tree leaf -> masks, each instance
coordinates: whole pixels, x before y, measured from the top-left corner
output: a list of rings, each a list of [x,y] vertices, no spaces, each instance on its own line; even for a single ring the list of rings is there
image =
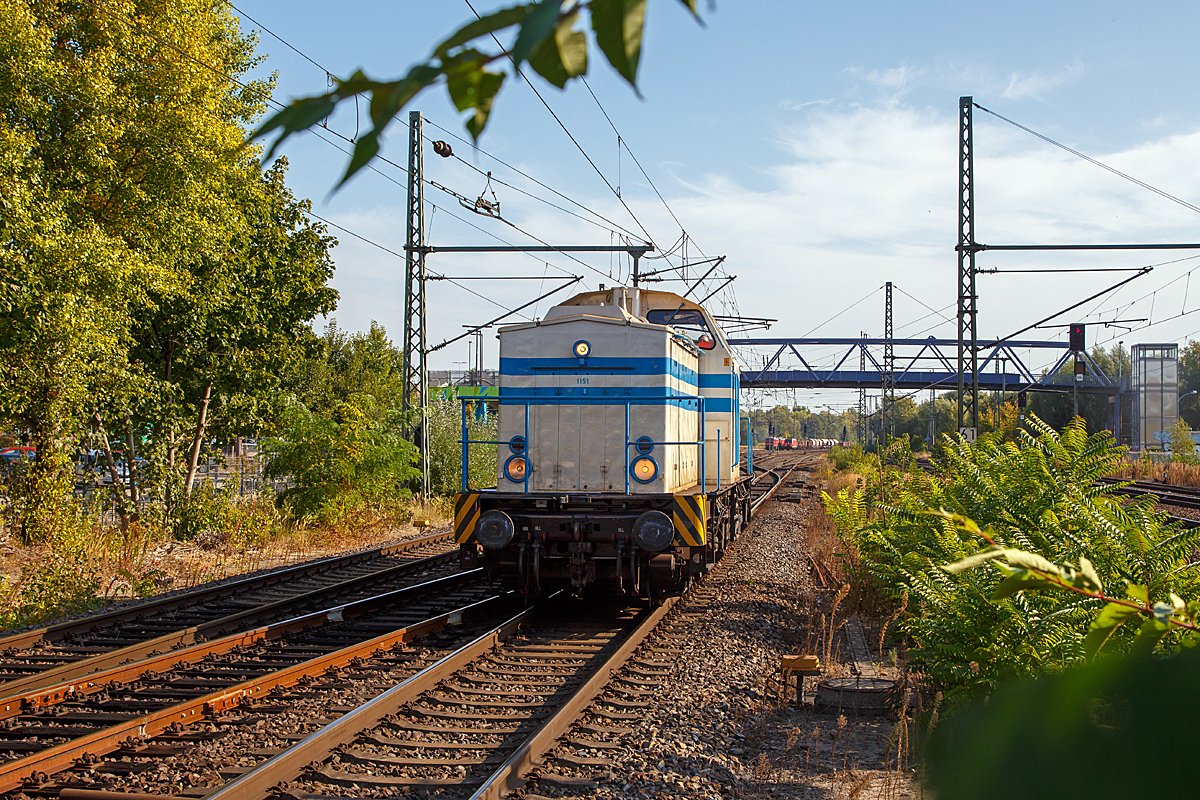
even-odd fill
[[[425,64],[418,64],[412,68],[406,76],[398,81],[376,84],[372,90],[369,112],[374,126],[381,132],[389,123],[413,98],[419,92],[434,82],[443,73],[442,69]]]
[[[565,87],[568,80],[586,72],[587,66],[587,44],[586,35],[581,31],[571,30],[578,15],[572,15],[561,21],[552,37],[548,37],[539,44],[530,55],[528,61],[535,71],[549,82],[561,89]]]
[[[636,78],[639,61],[645,14],[645,0],[593,0],[589,7],[592,25],[598,45],[612,66],[636,89]]]
[[[1138,610],[1119,603],[1108,603],[1092,622],[1084,641],[1085,656],[1090,659],[1095,657],[1100,650],[1115,631],[1128,617],[1138,614]]]
[[[1005,556],[1005,549],[998,547],[989,547],[974,554],[948,565],[941,567],[946,571],[952,573],[958,573],[975,567],[997,558]]]
[[[1102,591],[1103,584],[1094,566],[1090,560],[1085,557],[1080,557],[1080,572],[1084,579],[1085,584],[1084,587],[1093,591]]]
[[[1148,604],[1148,591],[1146,586],[1135,584],[1131,582],[1126,585],[1126,596],[1144,606]]]
[[[1018,549],[1008,548],[1004,550],[1004,555],[1009,564],[1015,567],[1027,569],[1034,569],[1044,572],[1055,574],[1059,573],[1059,567],[1052,562],[1039,555]]]
[[[339,188],[372,159],[379,151],[379,128],[374,128],[356,140],[352,156],[345,173],[335,189]]]
[[[587,51],[587,38],[585,32],[573,30],[573,26],[578,15],[573,15],[568,18],[556,29],[555,36],[562,64],[568,76],[575,77],[585,74],[588,66]]]
[[[467,121],[466,127],[476,141],[486,125],[494,99],[500,88],[506,76],[502,74],[484,72],[479,82],[477,89],[478,102],[475,108],[475,114]]]
[[[448,92],[458,112],[476,108],[478,102],[480,82],[486,73],[485,69],[477,58],[464,58],[461,63],[456,63],[448,67],[446,72]]]
[[[998,584],[990,598],[994,601],[1003,599],[1024,590],[1050,588],[1057,585],[1041,576],[1019,568]]]
[[[966,516],[948,511],[944,508],[940,508],[927,510],[919,513],[940,518],[948,521],[957,528],[976,536],[982,535],[983,531],[975,521]]]
[[[534,6],[529,4],[499,10],[465,25],[437,46],[432,54],[437,58],[445,60],[452,49],[466,44],[479,37],[520,23],[530,12]]]
[[[262,159],[262,163],[268,163],[276,151],[285,139],[293,133],[305,130],[328,116],[334,109],[336,102],[333,93],[296,100],[270,117],[256,130],[249,136],[249,142],[276,129],[282,129],[280,134],[271,145]]]
[[[515,65],[518,69],[537,45],[550,36],[554,29],[562,6],[562,0],[543,0],[532,7],[521,22],[519,33],[510,53]]]
[[[1169,625],[1163,623],[1154,617],[1146,619],[1135,638],[1130,650],[1131,655],[1146,656],[1152,652],[1160,639],[1169,629]]]

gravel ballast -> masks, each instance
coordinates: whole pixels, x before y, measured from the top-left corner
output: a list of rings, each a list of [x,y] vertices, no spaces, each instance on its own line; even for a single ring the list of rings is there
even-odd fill
[[[896,770],[896,753],[903,726],[894,719],[852,719],[812,712],[810,696],[817,679],[806,679],[809,704],[800,709],[779,700],[779,656],[819,647],[798,610],[832,602],[832,592],[816,593],[809,568],[806,532],[812,520],[824,514],[813,477],[796,472],[797,490],[780,492],[799,501],[770,503],[704,582],[687,596],[668,624],[638,651],[644,662],[671,661],[640,719],[604,736],[602,718],[585,716],[567,739],[605,745],[591,748],[562,744],[526,788],[528,797],[629,798],[837,797],[902,798],[921,796],[909,770]],[[841,635],[835,633],[825,676],[850,674]],[[895,670],[884,667],[880,674],[894,676]],[[868,638],[878,640],[878,624]]]

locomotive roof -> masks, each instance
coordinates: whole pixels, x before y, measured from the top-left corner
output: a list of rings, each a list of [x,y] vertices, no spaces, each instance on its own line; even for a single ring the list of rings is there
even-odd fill
[[[657,328],[662,327],[645,319],[646,311],[665,309],[683,311],[694,310],[703,315],[722,348],[728,348],[721,328],[702,305],[671,292],[641,289],[637,290],[640,294],[639,304],[643,312],[643,316],[633,316],[626,308],[622,296],[623,291],[630,297],[635,290],[627,287],[617,286],[609,289],[579,293],[550,308],[542,320],[504,325],[499,330],[518,330],[523,328],[569,321],[583,316],[611,320],[619,320],[627,324]]]
[[[640,289],[639,305],[642,310],[642,316],[634,316],[626,309],[635,290],[619,286],[614,288],[577,294],[550,308],[541,323],[548,324],[558,319],[579,314],[622,319],[627,323],[659,326],[646,320],[646,311],[667,308],[680,311],[693,310],[700,312],[708,321],[713,330],[720,330],[705,308],[697,303],[670,292]],[[508,327],[514,328],[535,323],[517,323]],[[568,307],[577,310],[567,313]]]
[[[639,289],[642,308],[666,306],[705,311],[704,307],[697,303],[671,292],[643,289]],[[570,306],[607,305],[614,303],[614,296],[623,289],[629,293],[635,290],[625,287],[616,287],[608,289],[580,293],[569,298],[559,305]]]

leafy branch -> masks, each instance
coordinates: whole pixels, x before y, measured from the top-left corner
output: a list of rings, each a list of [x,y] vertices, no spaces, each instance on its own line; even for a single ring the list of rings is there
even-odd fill
[[[962,515],[940,509],[926,513],[948,521],[957,529],[985,540],[989,546],[974,554],[942,567],[946,572],[956,574],[990,563],[1005,575],[990,598],[995,602],[1027,590],[1059,589],[1105,603],[1090,625],[1084,641],[1084,649],[1088,658],[1094,658],[1121,625],[1134,618],[1142,618],[1143,622],[1132,645],[1132,653],[1150,653],[1162,637],[1171,630],[1184,631],[1179,643],[1186,647],[1193,647],[1198,643],[1200,601],[1186,602],[1173,592],[1169,593],[1169,602],[1150,603],[1148,585],[1137,584],[1125,579],[1125,598],[1113,597],[1107,593],[1091,561],[1080,555],[1077,568],[1069,564],[1057,564],[1035,553],[1001,546],[972,520]]]
[[[378,154],[381,136],[394,118],[425,88],[444,83],[457,110],[473,112],[464,125],[476,141],[483,131],[507,74],[487,69],[495,62],[508,58],[516,75],[526,62],[540,76],[561,90],[569,80],[585,75],[589,63],[587,34],[575,26],[586,9],[596,43],[607,60],[635,90],[647,0],[542,0],[527,4],[503,9],[469,23],[436,46],[428,58],[412,67],[403,77],[390,81],[373,80],[360,69],[346,79],[336,79],[334,88],[326,94],[299,98],[266,120],[249,138],[253,139],[278,130],[263,160],[268,162],[284,140],[325,120],[339,104],[360,95],[370,95],[369,114],[373,127],[358,139],[339,187]],[[516,30],[511,46],[489,53],[472,46],[476,40],[488,36],[499,45],[498,33]],[[697,20],[696,0],[679,0]]]

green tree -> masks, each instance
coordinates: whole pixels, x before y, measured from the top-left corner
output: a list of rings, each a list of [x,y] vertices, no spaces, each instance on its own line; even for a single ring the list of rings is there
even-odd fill
[[[336,293],[325,284],[333,270],[327,252],[334,243],[284,186],[285,161],[260,174],[255,149],[241,148],[246,128],[262,114],[272,82],[239,80],[256,62],[253,38],[242,36],[227,6],[207,0],[163,0],[75,6],[28,0],[13,3],[0,24],[0,95],[13,125],[0,133],[0,177],[6,198],[4,268],[18,281],[0,287],[0,337],[6,346],[0,412],[29,432],[41,455],[29,481],[31,521],[63,519],[70,492],[66,449],[89,419],[95,443],[103,447],[125,522],[142,492],[182,484],[189,490],[203,441],[257,431],[271,419],[279,374],[315,316],[333,310]],[[128,480],[121,485],[113,457],[129,460]],[[134,453],[151,457],[151,471],[138,475]],[[109,446],[113,436],[124,441],[115,454]]]
[[[1053,427],[1061,429],[1068,424],[1074,413],[1074,400],[1070,388],[1069,380],[1073,374],[1073,366],[1069,361],[1055,375],[1062,380],[1068,390],[1061,393],[1029,392],[1028,412],[1035,415]],[[1112,405],[1108,403],[1108,395],[1079,394],[1079,414],[1086,422],[1089,430],[1107,430],[1111,424]],[[1100,347],[1094,348],[1090,354],[1093,360],[1108,377],[1115,380],[1119,374],[1127,381],[1130,374],[1131,364],[1128,351],[1115,345],[1107,349]]]
[[[71,491],[67,449],[93,412],[124,423],[147,388],[139,366],[128,361],[133,321],[156,311],[156,300],[184,292],[195,261],[222,258],[237,211],[229,189],[256,180],[255,151],[239,148],[246,127],[259,117],[271,83],[251,80],[242,87],[212,73],[240,76],[254,63],[252,39],[242,36],[227,6],[205,0],[140,0],[107,7],[36,0],[12,0],[0,16],[0,102],[7,114],[0,132],[0,194],[3,198],[0,299],[0,413],[25,430],[40,454],[31,474],[32,501],[26,527],[36,539],[58,526]]]
[[[1181,397],[1185,394],[1194,391],[1200,391],[1200,341],[1192,340],[1185,345],[1179,350],[1178,373],[1179,393]],[[1194,395],[1189,398],[1181,399],[1179,406],[1179,416],[1184,419],[1190,428],[1194,430],[1200,430],[1200,395]]]
[[[330,320],[322,336],[308,343],[309,356],[292,364],[284,380],[284,387],[315,414],[330,414],[339,404],[360,396],[370,396],[372,408],[379,409],[399,408],[404,391],[403,376],[403,354],[388,338],[384,327],[373,320],[367,332],[347,333],[338,326],[336,320]]]
[[[239,435],[255,435],[267,428],[278,413],[272,401],[279,396],[280,374],[295,357],[299,345],[311,335],[308,322],[335,309],[336,292],[326,284],[334,269],[328,253],[335,241],[326,235],[324,226],[308,220],[309,201],[297,201],[283,183],[287,162],[281,159],[270,170],[235,187],[227,237],[219,247],[187,264],[187,272],[172,292],[153,295],[152,311],[139,316],[133,327],[131,357],[151,381],[151,391],[146,393],[133,423],[151,430],[154,453],[170,472],[180,465],[176,453],[183,446],[184,492],[189,495],[203,441],[228,441]]]
[[[277,503],[298,518],[325,524],[336,524],[363,513],[386,513],[394,510],[395,504],[411,496],[407,486],[420,475],[413,465],[417,455],[415,447],[402,436],[402,422],[397,411],[374,408],[368,395],[339,403],[328,416],[317,415],[297,403],[289,409],[283,438],[269,440],[264,446],[270,458],[265,474],[269,478],[290,478],[292,484],[278,496]]]
[[[412,495],[407,485],[420,475],[415,466],[418,451],[404,437],[406,422],[400,411],[404,388],[401,354],[378,323],[373,322],[368,332],[346,333],[332,320],[321,337],[312,337],[306,344],[308,356],[291,363],[281,383],[290,401],[279,426],[280,436],[267,442],[268,476],[291,478],[293,485],[277,499],[297,517],[331,525],[363,511],[387,512]]]
[[[449,496],[461,491],[462,462],[461,449],[463,412],[460,402],[450,389],[444,393],[440,390],[433,394],[427,416],[430,441],[430,480],[431,492],[436,495]],[[498,467],[496,445],[473,445],[469,448],[468,463],[469,485],[474,488],[491,488],[497,485]],[[478,406],[468,406],[466,416],[467,436],[474,441],[494,441],[498,435],[498,418],[494,415],[485,417]]]
[[[1196,445],[1193,439],[1191,430],[1185,419],[1179,418],[1170,430],[1170,443],[1172,454],[1172,461],[1177,461],[1189,464],[1198,464],[1196,453]]]

